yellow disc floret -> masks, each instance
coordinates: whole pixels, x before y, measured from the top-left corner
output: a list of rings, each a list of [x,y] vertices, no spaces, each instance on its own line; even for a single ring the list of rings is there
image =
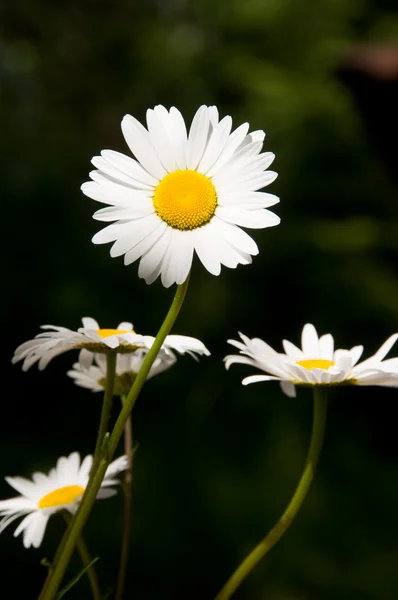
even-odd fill
[[[315,368],[327,370],[332,366],[336,363],[335,362],[330,360],[322,359],[307,359],[305,360],[297,361],[297,364],[303,367],[308,370],[311,370]]]
[[[217,194],[211,179],[193,170],[178,170],[166,175],[157,186],[153,198],[153,202],[156,214],[172,228],[184,231],[198,228],[209,222],[214,215],[217,205]]]
[[[84,493],[84,487],[77,485],[69,485],[71,486],[66,486],[56,489],[42,497],[38,504],[39,509],[52,508],[58,506],[68,505],[72,503],[80,496]]]
[[[121,334],[130,333],[134,333],[133,329],[130,331],[126,330],[110,329],[99,329],[101,330],[97,330],[97,332],[100,336],[102,338],[110,337],[111,336]]]

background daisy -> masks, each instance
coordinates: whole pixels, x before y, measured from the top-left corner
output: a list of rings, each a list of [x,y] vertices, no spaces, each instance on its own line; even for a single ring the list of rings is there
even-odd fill
[[[157,356],[149,372],[147,379],[159,374],[173,366],[177,360],[174,350],[182,354],[188,353],[197,360],[196,353],[200,355],[209,355],[207,348],[198,340],[184,336],[167,336],[163,347]],[[67,372],[77,385],[95,392],[104,390],[106,379],[106,357],[102,354],[94,354],[93,363],[89,366],[85,360],[76,362],[71,370]],[[148,352],[148,348],[139,348],[134,353],[124,354],[118,354],[116,362],[115,395],[127,395],[135,379]],[[144,335],[147,344],[151,346],[154,339]]]
[[[84,326],[75,331],[62,327],[50,325],[41,326],[48,331],[37,335],[34,339],[25,342],[16,348],[12,360],[13,364],[23,360],[22,370],[26,371],[37,362],[39,369],[43,370],[54,357],[73,349],[80,349],[79,358],[81,365],[87,368],[92,364],[94,353],[101,353],[105,354],[112,350],[120,354],[131,353],[139,349],[150,349],[155,339],[153,336],[144,336],[134,332],[132,322],[121,322],[116,329],[101,329],[96,321],[90,317],[84,317],[82,321]],[[162,347],[163,351],[175,350],[182,354],[187,353],[195,357],[195,353],[209,355],[209,351],[198,339],[187,336],[171,335],[166,337],[165,341]]]
[[[240,355],[229,355],[224,358],[227,370],[234,363],[241,363],[254,366],[270,375],[255,375],[247,377],[241,382],[245,385],[261,381],[279,380],[283,390],[287,395],[292,397],[296,396],[295,385],[315,386],[348,385],[376,385],[390,387],[398,387],[398,357],[382,361],[398,338],[398,334],[392,334],[374,355],[361,363],[357,363],[363,351],[363,346],[356,346],[348,350],[342,349],[334,350],[334,341],[331,333],[319,337],[315,328],[312,324],[305,324],[302,333],[302,349],[297,347],[286,339],[282,341],[285,353],[278,353],[261,339],[255,338],[251,339],[240,333],[241,341],[229,340],[227,341],[240,350]]]
[[[14,521],[20,517],[24,517],[14,532],[15,537],[23,532],[23,543],[25,548],[32,546],[36,548],[41,545],[49,517],[60,510],[66,510],[73,514],[76,510],[87,485],[92,464],[92,456],[88,455],[80,464],[80,456],[78,452],[73,452],[67,457],[59,458],[55,467],[46,475],[39,472],[33,473],[31,480],[20,477],[5,477],[6,481],[22,495],[0,501],[0,514],[3,518],[0,522],[0,533]],[[97,496],[98,499],[107,498],[117,493],[112,487],[120,482],[114,477],[127,467],[126,456],[121,456],[109,465]]]

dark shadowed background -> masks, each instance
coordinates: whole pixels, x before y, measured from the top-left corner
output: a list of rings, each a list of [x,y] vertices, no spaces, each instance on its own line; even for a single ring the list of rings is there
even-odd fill
[[[238,563],[274,523],[287,502],[299,476],[307,448],[311,419],[311,392],[302,388],[295,399],[286,398],[275,383],[240,386],[240,380],[254,370],[236,365],[227,374],[221,360],[230,350],[225,340],[241,332],[262,338],[280,350],[283,337],[297,342],[304,322],[313,322],[321,333],[332,332],[340,348],[364,343],[367,357],[398,327],[398,177],[397,172],[398,10],[394,0],[139,0],[65,0],[61,3],[38,0],[5,0],[0,15],[2,241],[3,388],[0,427],[1,475],[29,475],[36,470],[49,471],[58,457],[78,449],[83,455],[93,450],[101,397],[75,387],[65,374],[77,356],[72,351],[53,361],[44,373],[9,365],[15,346],[37,334],[42,323],[78,328],[82,316],[93,316],[105,327],[114,327],[122,320],[132,320],[138,333],[156,334],[174,292],[138,279],[136,264],[124,268],[122,258],[110,259],[108,246],[92,246],[91,236],[103,226],[91,218],[99,205],[82,194],[79,187],[88,177],[91,157],[106,147],[128,153],[119,127],[123,115],[130,112],[143,121],[147,107],[177,105],[189,122],[200,103],[218,105],[221,114],[266,131],[265,150],[274,150],[279,178],[267,189],[282,199],[274,210],[283,220],[277,228],[251,231],[261,251],[252,264],[211,276],[195,261],[188,297],[173,332],[201,338],[213,354],[197,363],[183,356],[174,368],[147,383],[134,412],[134,432],[139,445],[134,466],[134,523],[126,598],[211,600]],[[341,388],[332,393],[327,435],[315,484],[294,526],[236,594],[237,600],[395,600],[398,596],[398,493],[397,390],[377,388]],[[63,529],[62,519],[52,518],[41,548],[25,550],[12,525],[0,537],[2,587],[11,586],[13,598],[36,598],[46,573],[40,558],[51,558]],[[101,556],[98,567],[104,590],[113,586],[118,560],[121,520],[121,496],[97,504],[84,534],[93,554]],[[90,598],[84,578],[65,598]],[[13,490],[0,478],[0,498],[13,496]],[[81,567],[76,560],[68,573],[68,579]]]

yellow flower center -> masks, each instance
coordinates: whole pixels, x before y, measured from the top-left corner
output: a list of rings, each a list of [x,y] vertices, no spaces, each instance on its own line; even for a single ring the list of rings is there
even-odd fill
[[[97,330],[97,333],[101,336],[99,337],[104,338],[119,334],[132,333],[136,333],[132,330],[128,330],[108,329],[99,329],[101,330]]]
[[[305,359],[307,360],[297,361],[296,365],[297,364],[303,367],[308,370],[313,370],[311,369],[317,368],[327,370],[336,363],[333,361],[328,360],[324,359]]]
[[[178,170],[166,175],[157,186],[153,198],[153,202],[156,214],[171,227],[183,231],[196,229],[208,223],[214,215],[217,205],[217,197],[216,190],[212,182],[208,177],[193,170]]]
[[[84,488],[78,485],[72,485],[68,486],[65,486],[52,491],[41,498],[37,506],[41,509],[50,508],[63,505],[70,504],[80,496],[84,493]]]

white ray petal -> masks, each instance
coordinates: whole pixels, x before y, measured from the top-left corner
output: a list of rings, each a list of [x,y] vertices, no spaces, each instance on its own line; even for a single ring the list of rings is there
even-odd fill
[[[203,155],[206,145],[208,137],[209,123],[208,107],[203,105],[198,110],[195,115],[192,122],[189,134],[187,146],[187,156],[186,163],[188,169],[196,169]]]
[[[147,171],[154,177],[160,180],[166,175],[166,171],[159,159],[159,158],[154,148],[151,143],[149,133],[137,119],[130,115],[126,115],[123,119],[121,125],[124,136],[129,147],[132,152],[144,168]]]
[[[119,152],[111,150],[103,150],[101,153],[102,157],[116,169],[128,176],[139,182],[148,189],[153,189],[159,183],[159,179],[153,176],[145,170],[141,164],[135,160]]]
[[[319,356],[318,336],[317,332],[315,328],[312,324],[306,323],[302,331],[302,338],[301,340],[303,353],[309,358],[318,358]]]
[[[192,232],[194,249],[204,267],[212,274],[218,276],[221,271],[221,265],[218,254],[216,245],[217,233],[217,229],[214,225],[213,220],[205,226],[197,229]]]
[[[201,173],[206,174],[209,169],[213,166],[221,154],[229,138],[232,125],[232,120],[230,116],[227,116],[218,123],[211,135],[210,139],[202,158],[198,166],[198,171]]]
[[[158,111],[148,109],[146,115],[149,134],[152,146],[154,147],[159,158],[164,168],[169,172],[173,171],[176,167],[176,163],[174,153],[174,148],[172,144],[167,130],[164,125],[164,118],[160,116]]]
[[[228,207],[218,206],[215,213],[218,217],[227,222],[244,227],[260,229],[261,228],[276,226],[280,223],[280,218],[272,212],[265,209],[247,211],[239,207]]]
[[[167,224],[159,219],[159,223],[153,231],[133,246],[125,255],[124,260],[124,264],[127,265],[131,264],[142,256],[155,244],[160,240],[165,233],[168,228]]]
[[[159,218],[155,213],[142,218],[130,221],[128,226],[124,235],[118,237],[114,243],[110,251],[110,255],[113,257],[121,256],[129,251],[136,245],[148,236],[152,234],[159,226]]]

